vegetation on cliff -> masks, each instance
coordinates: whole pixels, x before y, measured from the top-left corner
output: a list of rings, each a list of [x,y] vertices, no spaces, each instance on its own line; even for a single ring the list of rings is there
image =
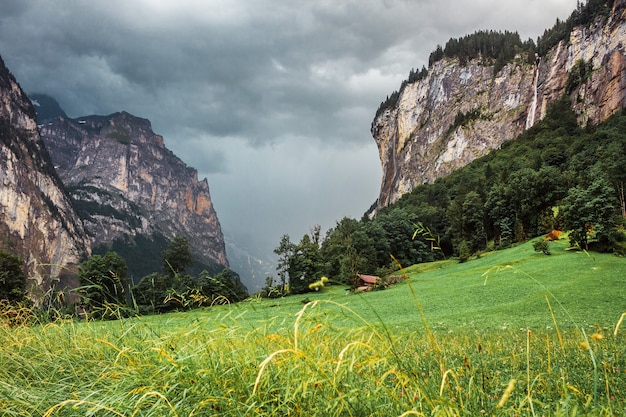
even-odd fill
[[[467,35],[461,38],[450,38],[443,49],[440,45],[429,57],[429,67],[444,58],[457,58],[461,65],[466,65],[469,61],[477,59],[484,59],[486,64],[494,64],[494,73],[496,73],[507,63],[512,61],[516,55],[521,54],[527,56],[530,62],[534,62],[535,44],[531,39],[522,42],[518,33],[514,32],[477,31],[473,34]]]
[[[616,0],[587,0],[586,3],[579,1],[577,7],[565,21],[563,21],[557,18],[553,27],[544,31],[543,35],[538,38],[537,49],[539,56],[543,56],[552,48],[557,45],[560,41],[568,39],[573,29],[578,26],[585,26],[591,24],[597,17],[608,17]]]

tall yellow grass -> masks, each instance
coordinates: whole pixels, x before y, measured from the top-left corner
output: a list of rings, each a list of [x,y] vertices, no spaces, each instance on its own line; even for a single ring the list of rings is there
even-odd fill
[[[273,318],[252,328],[229,305],[201,312],[137,318],[107,322],[78,322],[66,320],[40,325],[6,324],[0,325],[0,415],[41,416],[193,416],[216,415],[384,416],[577,415],[612,416],[626,408],[623,338],[618,331],[624,315],[615,324],[593,329],[595,333],[608,328],[609,336],[586,339],[588,349],[580,348],[580,329],[512,329],[487,331],[435,331],[425,325],[399,329],[361,316],[340,303],[316,301],[303,306],[296,314]],[[587,376],[594,370],[590,350],[602,373],[602,384],[596,384]],[[551,355],[552,346],[560,346],[560,355]],[[286,325],[274,326],[276,319]]]

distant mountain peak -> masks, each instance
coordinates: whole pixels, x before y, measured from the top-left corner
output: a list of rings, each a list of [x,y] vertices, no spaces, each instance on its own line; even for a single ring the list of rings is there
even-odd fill
[[[123,111],[104,116],[94,115],[72,119],[60,117],[41,125],[40,132],[61,179],[71,196],[88,233],[93,247],[119,247],[122,256],[132,252],[138,254],[137,242],[150,240],[146,246],[155,246],[154,236],[161,236],[169,241],[177,235],[184,235],[189,241],[196,259],[216,272],[228,266],[224,240],[219,221],[211,200],[208,181],[198,179],[197,170],[188,166],[164,146],[163,137],[154,133],[149,120]],[[134,259],[127,259],[129,269],[137,279],[149,270],[133,270]],[[162,266],[157,252],[150,267],[159,270]]]

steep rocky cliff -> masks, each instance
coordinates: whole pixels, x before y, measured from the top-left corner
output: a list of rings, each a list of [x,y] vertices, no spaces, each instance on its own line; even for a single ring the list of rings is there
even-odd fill
[[[90,246],[81,222],[74,211],[70,200],[56,174],[49,156],[38,133],[34,110],[29,99],[9,72],[0,57],[0,248],[19,256],[26,262],[26,271],[30,281],[28,288],[35,301],[57,281],[65,285],[72,275],[72,269],[90,253]]]
[[[519,56],[495,73],[493,64],[476,58],[462,65],[458,59],[445,58],[430,65],[426,76],[417,81],[403,85],[396,104],[378,113],[372,124],[371,131],[378,146],[383,175],[378,203],[379,208],[389,205],[419,184],[430,183],[498,147],[505,141],[513,139],[545,115],[548,105],[567,93],[582,125],[600,122],[626,105],[626,1],[617,0],[609,16],[597,18],[589,25],[575,27],[567,37],[533,63]],[[572,84],[570,74],[580,66],[582,60],[589,66],[584,77]]]
[[[188,238],[192,250],[198,261],[221,270],[228,266],[222,230],[211,200],[207,180],[198,180],[197,171],[187,166],[164,146],[163,138],[153,132],[149,121],[124,112],[103,116],[89,116],[76,119],[61,117],[42,124],[39,132],[46,145],[59,175],[73,199],[76,208],[83,221],[93,247],[110,245],[117,241],[132,245],[161,236],[168,240],[179,234]],[[157,252],[155,261],[159,264],[160,260]]]

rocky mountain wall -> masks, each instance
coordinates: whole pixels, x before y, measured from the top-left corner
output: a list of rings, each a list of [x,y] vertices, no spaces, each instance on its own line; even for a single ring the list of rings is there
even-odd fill
[[[0,248],[21,257],[26,263],[26,273],[31,281],[28,286],[31,295],[35,301],[40,301],[45,292],[60,281],[61,286],[68,285],[77,265],[90,254],[90,246],[82,224],[72,206],[71,201],[54,170],[52,163],[38,132],[32,103],[0,59]]]
[[[609,19],[597,18],[592,25],[574,28],[567,40],[561,42],[533,64],[519,57],[494,74],[494,66],[477,58],[462,66],[457,59],[444,58],[430,66],[427,76],[416,82],[407,84],[402,90],[396,105],[381,112],[372,122],[371,131],[378,147],[383,173],[377,208],[389,205],[420,184],[433,182],[498,147],[505,141],[511,140],[545,116],[548,106],[567,93],[582,125],[600,122],[626,105],[626,1],[617,0]],[[591,64],[592,69],[587,77],[566,91],[570,72],[581,60]]]
[[[84,223],[93,246],[110,244],[117,239],[131,239],[137,235],[149,236],[158,233],[169,239],[179,234],[188,238],[191,248],[199,261],[224,267],[228,266],[223,235],[220,224],[212,203],[207,180],[199,180],[196,169],[189,167],[164,146],[164,138],[153,132],[149,121],[124,112],[103,116],[89,116],[76,119],[58,118],[43,124],[40,129],[41,135],[48,148],[57,172],[74,200],[75,206]]]

